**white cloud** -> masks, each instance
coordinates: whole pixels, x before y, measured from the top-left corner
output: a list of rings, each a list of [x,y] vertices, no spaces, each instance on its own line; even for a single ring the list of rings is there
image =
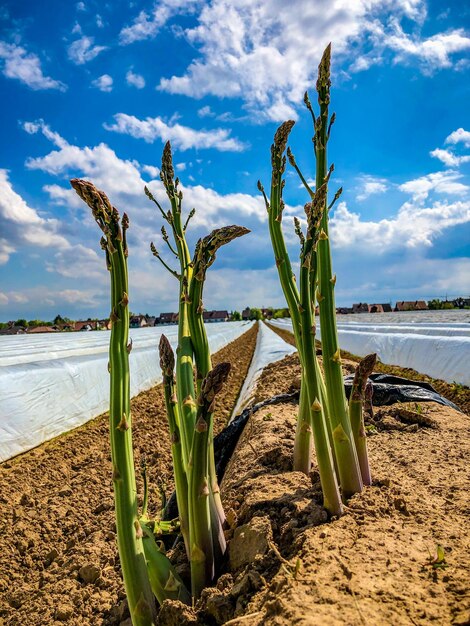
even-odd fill
[[[84,64],[90,61],[103,51],[108,48],[105,46],[94,45],[94,37],[83,36],[80,38],[73,42],[68,48],[68,58],[74,63],[78,65]]]
[[[186,170],[186,163],[182,162],[175,164],[175,169],[180,172]]]
[[[405,62],[414,57],[421,61],[427,70],[432,71],[439,68],[447,68],[452,67],[452,63],[451,55],[463,52],[470,49],[470,37],[468,37],[463,29],[459,29],[437,34],[427,38],[421,39],[416,36],[407,35],[396,20],[394,20],[394,33],[386,38],[386,45],[396,52],[395,62]]]
[[[111,92],[113,87],[113,79],[109,74],[104,74],[92,81],[92,85],[97,88],[101,91],[106,92]]]
[[[457,195],[463,195],[469,190],[469,186],[457,181],[463,177],[460,173],[449,169],[448,171],[429,174],[407,182],[399,186],[400,190],[413,196],[414,200],[421,201],[425,200],[431,192],[442,194]]]
[[[395,214],[383,220],[368,221],[341,202],[331,219],[331,237],[335,252],[335,269],[338,273],[338,296],[345,299],[370,297],[386,301],[392,294],[400,299],[433,293],[448,272],[457,272],[448,279],[455,283],[469,265],[466,260],[426,259],[426,252],[447,229],[470,222],[470,203],[463,195],[465,188],[455,171],[421,177],[403,184],[404,189],[412,198],[401,206]],[[175,310],[177,285],[163,270],[155,277],[158,266],[148,251],[147,243],[154,239],[158,249],[165,250],[158,230],[161,224],[158,211],[143,193],[144,175],[149,174],[153,180],[147,185],[166,209],[168,204],[156,167],[122,159],[106,144],[84,147],[70,144],[41,121],[24,125],[31,132],[42,132],[53,143],[54,149],[44,156],[28,160],[27,166],[61,178],[75,176],[88,178],[107,193],[115,206],[129,213],[131,224],[129,232],[131,296],[136,308],[152,311]],[[242,223],[253,230],[251,234],[223,252],[208,279],[206,306],[239,308],[246,305],[282,305],[282,299],[267,232],[265,207],[261,196],[242,193],[223,194],[191,182],[184,171],[182,188],[185,215],[194,206],[197,210],[188,232],[191,247],[197,238],[212,228],[229,223]],[[96,294],[94,305],[87,305],[89,310],[94,306],[106,310],[105,286],[108,279],[98,245],[99,233],[87,208],[67,185],[60,180],[44,188],[53,201],[70,210],[82,205],[83,212],[74,222],[69,220],[69,232],[80,232],[80,243],[72,242],[71,246],[52,250],[45,267],[67,281],[66,287],[75,290],[79,276],[86,275],[90,280],[90,290]],[[302,213],[302,207],[287,206],[285,228],[288,245],[293,241],[288,216]],[[367,280],[361,282],[357,274],[362,262],[367,269]],[[60,302],[57,296],[52,313],[56,315]],[[295,255],[299,249],[295,242]]]
[[[143,89],[145,86],[145,80],[143,76],[133,72],[132,70],[129,70],[126,75],[126,78],[127,84],[135,87],[139,89]]]
[[[97,14],[95,17],[95,21],[98,28],[102,28],[104,27],[104,23],[103,19],[101,15]]]
[[[68,88],[65,84],[43,74],[39,57],[35,53],[30,53],[23,47],[16,44],[10,44],[0,40],[0,59],[2,62],[2,72],[5,77],[18,80],[34,90],[52,89],[56,89],[60,91],[64,91]]]
[[[0,169],[0,219],[2,226],[2,236],[0,240],[0,264],[5,264],[13,253],[31,246],[42,248],[54,247],[60,249],[65,249],[71,246],[66,238],[59,234],[59,222],[51,218],[41,217],[37,211],[29,206],[25,201],[14,189],[9,179],[7,170]]]
[[[384,193],[388,190],[387,180],[380,178],[376,178],[370,175],[366,175],[361,178],[360,183],[360,193],[356,197],[357,201],[362,201],[366,199],[371,195]]]
[[[358,70],[383,61],[387,50],[397,62],[419,61],[424,71],[451,65],[451,55],[463,53],[470,45],[470,41],[462,30],[439,33],[424,39],[416,33],[426,17],[426,3],[422,0],[355,0],[332,0],[327,3],[308,0],[296,0],[294,11],[289,3],[274,0],[215,0],[202,5],[196,26],[183,31],[190,44],[198,48],[200,56],[192,61],[183,74],[161,79],[159,88],[170,93],[184,94],[197,99],[209,94],[221,97],[242,98],[253,115],[278,121],[295,115],[304,92],[312,83],[312,74],[327,43],[333,41],[334,59],[351,58],[352,44],[357,44],[357,60],[352,62],[352,69]],[[400,21],[405,16],[415,23],[410,25],[413,35],[409,35],[403,30]],[[365,44],[371,50],[364,54]]]
[[[81,2],[76,3],[76,7],[77,11],[83,12],[87,10],[86,7],[85,3],[83,1],[79,1]]]
[[[214,117],[215,115],[210,106],[207,105],[202,107],[198,110],[198,116],[202,118],[207,117]]]
[[[222,151],[241,151],[246,147],[238,139],[230,137],[230,130],[222,129],[208,130],[196,130],[177,123],[167,123],[160,117],[152,118],[148,117],[143,121],[136,117],[122,113],[114,115],[115,123],[111,125],[103,124],[107,130],[124,134],[128,134],[136,138],[144,139],[147,143],[152,143],[157,139],[164,141],[170,140],[176,147],[182,150],[193,148],[212,148]]]
[[[27,309],[28,313],[33,315],[37,315],[39,311],[45,307],[49,309],[61,307],[68,305],[75,305],[73,310],[81,309],[86,311],[91,307],[96,307],[97,302],[103,299],[103,294],[96,290],[90,289],[85,290],[73,289],[56,289],[43,285],[39,285],[20,291],[11,291],[1,294],[0,292],[0,305],[5,306],[9,304],[26,305],[22,310]],[[14,310],[18,310],[17,306]]]
[[[358,213],[350,212],[344,202],[340,204],[330,221],[331,227],[331,235],[334,246],[339,248],[354,247],[359,250],[364,246],[378,254],[384,254],[393,249],[404,248],[413,248],[423,246],[430,247],[434,239],[444,230],[453,226],[470,222],[470,200],[453,202],[435,202],[429,207],[421,206],[408,202],[402,205],[396,217],[384,219],[377,222],[369,221],[364,221]]]
[[[23,122],[23,129],[29,134],[35,134],[40,131],[45,137],[55,145],[60,148],[68,146],[67,141],[61,137],[59,133],[52,131],[48,125],[41,119],[34,122]]]
[[[159,168],[151,165],[143,165],[141,168],[143,172],[149,174],[153,179],[157,179],[159,178],[160,170]]]
[[[67,249],[61,250],[55,253],[53,259],[46,262],[46,270],[51,273],[56,273],[66,278],[78,278],[86,276],[88,281],[96,281],[102,283],[106,281],[105,262],[102,254],[97,252],[98,248],[94,249],[88,248],[81,244],[77,244]]]
[[[438,159],[448,167],[457,167],[463,163],[470,162],[470,155],[458,156],[453,153],[449,150],[436,148],[436,149],[430,152],[430,155]]]
[[[462,143],[466,148],[470,147],[470,132],[465,130],[462,128],[458,128],[445,138],[445,144],[450,144],[456,147],[449,149],[443,149],[437,148],[429,153],[431,156],[438,159],[448,167],[458,167],[462,164],[470,161],[470,155],[458,155],[454,153],[457,145]]]
[[[160,179],[147,183],[141,176],[140,169],[157,179],[158,167],[140,164],[134,161],[120,159],[112,149],[103,143],[93,147],[81,147],[70,144],[42,122],[30,124],[49,136],[50,140],[59,148],[42,157],[31,158],[26,161],[27,168],[46,172],[58,176],[81,176],[89,178],[96,185],[108,193],[117,207],[124,207],[130,211],[134,207],[138,216],[137,225],[134,230],[153,223],[155,214],[152,204],[148,201],[143,192],[144,185],[148,183],[154,194],[162,203],[166,204],[166,197]],[[266,218],[266,211],[261,197],[240,193],[220,194],[216,191],[199,185],[189,186],[182,185],[186,206],[200,208],[193,221],[197,225],[212,228],[225,224],[227,219],[236,219],[239,215],[263,222]],[[75,194],[73,190],[56,185],[50,185],[45,188],[56,203],[70,204]]]
[[[123,46],[137,41],[155,37],[160,30],[168,21],[172,17],[180,12],[185,13],[192,12],[196,5],[201,4],[201,0],[162,0],[156,2],[151,14],[143,10],[139,14],[134,20],[131,26],[127,26],[122,29],[120,33],[120,42]]]
[[[470,131],[467,131],[462,128],[460,128],[454,131],[446,138],[445,143],[448,144],[452,144],[463,143],[465,147],[470,147]]]

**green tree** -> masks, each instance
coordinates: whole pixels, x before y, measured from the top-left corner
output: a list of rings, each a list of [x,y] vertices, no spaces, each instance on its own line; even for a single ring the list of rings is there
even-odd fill
[[[232,311],[231,313],[230,320],[233,321],[241,321],[242,319],[241,313],[238,311]]]
[[[261,320],[263,319],[263,315],[262,314],[261,309],[257,308],[251,308],[250,311],[250,320]]]

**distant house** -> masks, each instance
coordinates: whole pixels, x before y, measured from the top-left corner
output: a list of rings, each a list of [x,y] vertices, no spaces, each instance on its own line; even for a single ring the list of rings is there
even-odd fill
[[[27,334],[51,333],[57,332],[60,330],[59,327],[55,326],[37,326],[28,329]]]
[[[145,318],[146,316],[147,325],[150,326],[155,326],[156,324],[156,318],[157,317],[153,316],[146,315]]]
[[[74,323],[72,322],[70,323],[61,323],[57,325],[56,326],[58,330],[63,331],[73,331],[74,329]]]
[[[339,314],[349,314],[353,313],[353,309],[348,307],[337,307],[336,309],[336,313]]]
[[[265,319],[271,319],[273,316],[273,309],[271,308],[262,308],[261,310],[262,314]]]
[[[162,324],[166,325],[173,324],[177,324],[179,316],[178,313],[174,313],[170,312],[171,313],[161,313],[159,317],[156,320],[156,324]]]
[[[26,329],[24,327],[15,325],[12,322],[8,327],[1,329],[0,330],[0,335],[15,335],[24,334],[26,333]]]
[[[215,310],[210,311],[203,311],[203,318],[205,322],[213,323],[216,322],[223,322],[228,321],[230,317],[228,311],[224,310],[217,311]]]
[[[368,313],[369,311],[369,305],[366,303],[356,303],[352,305],[352,312],[355,313]]]
[[[74,323],[73,330],[76,331],[86,331],[97,330],[97,322],[92,320],[87,320],[85,321],[78,321]]]
[[[133,328],[139,328],[148,326],[147,320],[145,315],[136,315],[130,317],[130,327]]]
[[[394,310],[395,312],[402,311],[409,311],[428,310],[428,306],[426,302],[421,300],[417,300],[415,301],[400,301],[396,303]]]
[[[246,307],[242,312],[242,320],[244,320],[245,321],[250,319],[251,315],[251,309],[248,307]]]
[[[388,303],[384,303],[380,304],[372,304],[368,305],[368,312],[371,313],[379,313],[392,312],[392,308],[390,304]]]

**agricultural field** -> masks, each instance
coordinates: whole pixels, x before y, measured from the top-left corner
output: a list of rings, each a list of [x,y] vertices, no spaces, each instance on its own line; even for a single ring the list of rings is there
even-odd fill
[[[0,9],[0,84],[5,88],[0,169],[0,265],[5,266],[0,287],[0,518],[0,626],[365,626],[464,626],[470,624],[469,456],[470,452],[470,208],[468,88],[469,14],[461,4],[420,0],[294,1],[258,0],[143,0],[138,3],[53,2],[46,12],[38,3],[6,1]]]

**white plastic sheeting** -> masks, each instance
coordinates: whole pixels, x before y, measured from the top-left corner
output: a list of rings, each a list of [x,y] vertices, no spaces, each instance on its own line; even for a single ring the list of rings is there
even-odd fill
[[[0,462],[5,460],[85,423],[108,409],[109,401],[109,375],[107,369],[110,332],[106,331],[94,332],[7,336],[0,338]],[[159,366],[158,343],[162,333],[166,334],[175,350],[177,343],[177,325],[130,330],[133,346],[130,356],[131,380],[131,397],[161,381],[161,371]],[[248,330],[253,322],[232,322],[206,325],[211,352],[216,352]]]
[[[278,361],[286,356],[296,352],[296,348],[283,340],[263,323],[259,321],[257,341],[254,354],[246,377],[235,407],[232,413],[232,419],[242,412],[253,400],[257,381],[263,370],[268,365]]]
[[[470,385],[470,335],[468,325],[445,325],[439,324],[435,326],[428,322],[422,325],[417,323],[401,327],[378,324],[343,323],[339,321],[338,326],[339,343],[342,349],[359,356],[375,352],[383,363],[413,368],[417,371],[442,380]],[[281,328],[292,329],[290,318],[283,320],[274,320],[272,324]],[[319,339],[321,339],[321,328],[317,326]]]

